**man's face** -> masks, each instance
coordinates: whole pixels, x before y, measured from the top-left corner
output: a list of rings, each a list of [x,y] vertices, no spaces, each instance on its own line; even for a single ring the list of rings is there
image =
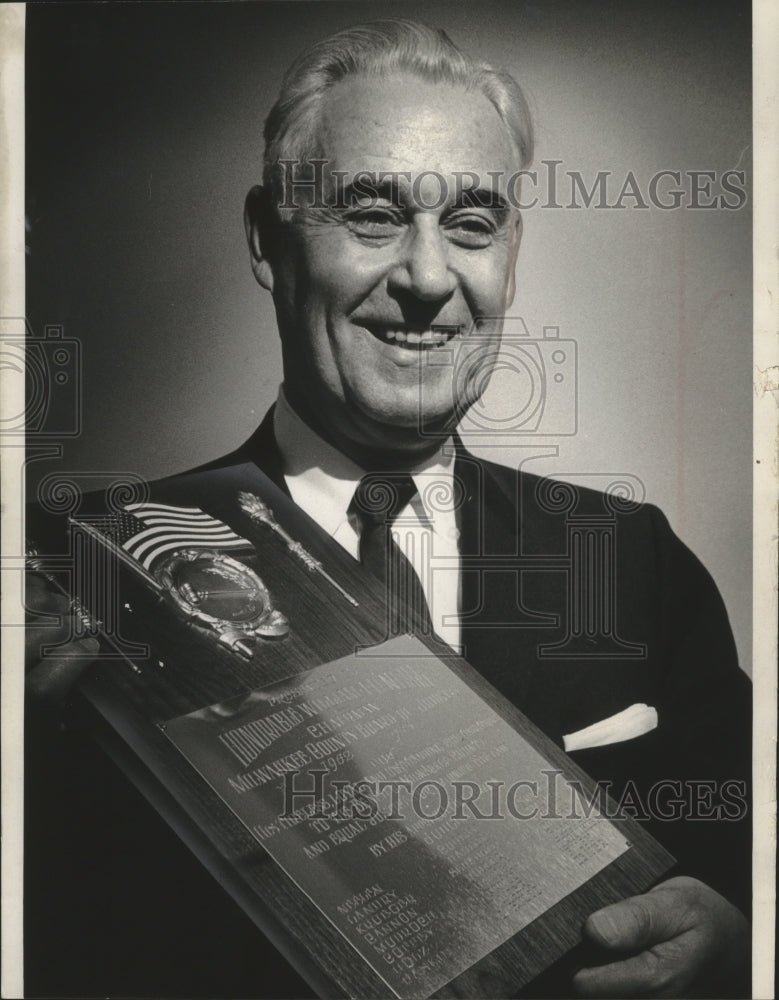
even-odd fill
[[[322,111],[320,138],[329,171],[337,171],[346,207],[295,209],[278,243],[273,263],[273,289],[283,346],[286,391],[293,405],[316,430],[346,453],[366,464],[366,456],[429,448],[431,437],[420,437],[420,429],[446,431],[485,388],[484,340],[489,337],[497,351],[502,322],[494,319],[479,326],[480,363],[462,378],[476,319],[502,317],[513,296],[513,278],[520,233],[518,215],[505,199],[506,180],[517,168],[517,157],[504,126],[485,95],[449,85],[429,83],[405,74],[382,79],[350,77],[328,91]],[[378,189],[363,197],[349,187],[360,170],[378,176],[393,172]],[[471,186],[486,190],[479,202],[465,194]],[[331,207],[335,192],[328,186],[323,199]],[[460,375],[453,380],[453,359]]]

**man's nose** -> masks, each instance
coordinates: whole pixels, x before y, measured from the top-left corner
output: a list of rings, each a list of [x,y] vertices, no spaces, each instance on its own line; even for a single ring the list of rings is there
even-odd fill
[[[418,300],[431,302],[449,297],[456,287],[456,277],[451,269],[448,254],[448,243],[440,230],[436,220],[431,217],[421,219],[421,224],[411,227],[405,239],[400,258],[393,269],[389,281],[390,286],[414,295]]]

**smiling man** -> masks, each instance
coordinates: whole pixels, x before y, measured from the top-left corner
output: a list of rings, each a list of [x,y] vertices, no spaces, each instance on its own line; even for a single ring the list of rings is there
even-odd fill
[[[743,799],[749,767],[748,683],[738,667],[726,613],[710,576],[671,531],[662,514],[649,506],[624,509],[616,519],[617,554],[613,572],[619,630],[607,651],[594,640],[576,656],[545,653],[562,642],[572,584],[558,566],[541,565],[567,551],[567,522],[536,478],[473,458],[455,435],[456,424],[483,392],[500,353],[502,322],[514,299],[516,266],[522,230],[515,185],[533,150],[530,118],[521,90],[511,76],[470,60],[443,33],[413,22],[392,20],[352,28],[324,40],[292,65],[266,125],[265,184],[250,191],[245,213],[252,267],[258,283],[273,295],[282,345],[284,380],[276,405],[249,443],[210,467],[254,461],[342,547],[383,574],[360,489],[388,483],[398,502],[385,518],[402,518],[404,541],[397,557],[421,589],[435,631],[562,746],[578,733],[578,760],[596,779],[610,783],[617,798],[633,788],[642,808],[660,785],[670,787],[687,811],[658,803],[651,828],[679,859],[679,874],[643,895],[594,913],[584,930],[597,952],[573,982],[579,993],[596,996],[739,995],[747,990],[748,930],[741,908],[748,906],[749,832],[741,810],[727,816],[724,784],[734,781]],[[655,724],[599,743],[580,739],[589,726],[643,703],[656,707]],[[530,552],[538,566],[523,574],[479,570],[479,560]],[[609,505],[600,495],[580,490],[566,509],[598,519]],[[703,810],[689,798],[695,782],[712,785]],[[567,996],[568,982],[551,987]]]
[[[514,297],[514,274],[521,233],[520,215],[505,196],[508,180],[522,164],[530,136],[513,137],[483,90],[458,81],[433,82],[401,69],[389,76],[348,75],[322,93],[318,108],[318,146],[326,152],[323,197],[285,212],[290,221],[263,233],[263,192],[255,188],[248,201],[247,218],[254,273],[261,284],[273,293],[282,340],[286,396],[295,411],[337,449],[367,469],[376,463],[406,466],[414,457],[424,458],[441,443],[433,434],[420,435],[420,395],[427,428],[451,433],[457,413],[476,396],[479,367],[459,390],[467,399],[453,400],[451,366],[426,363],[421,354],[443,346],[456,350],[483,317],[503,317]],[[499,179],[492,205],[481,190],[463,192],[465,175]],[[499,341],[501,319],[481,324],[480,333]],[[295,182],[285,195],[304,199],[308,187]],[[292,148],[293,160],[303,164],[312,153]],[[284,137],[270,136],[272,151],[283,149]],[[336,199],[335,178],[343,178],[344,188]]]
[[[644,700],[657,707],[663,721],[657,731],[614,747],[586,750],[579,758],[595,777],[622,788],[634,781],[648,795],[664,781],[741,779],[748,771],[748,683],[738,668],[724,608],[709,575],[672,534],[661,514],[648,507],[619,520],[615,577],[621,633],[649,650],[644,657],[585,654],[580,661],[544,659],[536,621],[521,615],[527,609],[561,612],[555,572],[496,582],[488,572],[465,572],[463,560],[496,552],[555,552],[563,546],[534,478],[474,460],[452,436],[459,419],[480,396],[499,355],[502,321],[515,296],[515,271],[522,230],[515,185],[532,152],[531,122],[523,95],[513,78],[467,59],[443,33],[412,22],[386,21],[346,30],[320,43],[293,64],[266,125],[265,187],[252,190],[246,204],[246,224],[254,275],[273,296],[282,343],[284,380],[277,407],[240,455],[257,461],[336,541],[367,563],[366,526],[353,505],[363,477],[407,473],[412,482],[397,511],[408,543],[405,554],[421,583],[435,630],[555,739]],[[654,827],[680,859],[679,877],[592,917],[585,932],[600,949],[596,967],[580,971],[574,984],[581,993],[600,996],[671,995],[744,989],[748,933],[740,910],[694,874],[728,892],[737,884],[721,877],[729,852],[742,890],[748,881],[748,824],[676,822]],[[424,502],[431,475],[441,485],[439,506]],[[584,491],[576,496],[583,509],[597,507],[603,499]],[[687,717],[691,700],[697,705],[697,724]],[[507,601],[500,586],[518,594]],[[439,558],[424,560],[425,546]]]

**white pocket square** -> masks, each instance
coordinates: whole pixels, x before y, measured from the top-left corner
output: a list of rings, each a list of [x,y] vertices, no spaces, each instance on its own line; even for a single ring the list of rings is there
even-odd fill
[[[632,739],[651,731],[658,726],[658,717],[656,709],[643,703],[637,703],[606,719],[600,721],[574,733],[563,736],[564,749],[568,752],[607,745]]]

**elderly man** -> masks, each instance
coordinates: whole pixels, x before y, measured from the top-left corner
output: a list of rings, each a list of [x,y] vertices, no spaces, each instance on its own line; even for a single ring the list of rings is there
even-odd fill
[[[527,548],[539,555],[560,550],[560,519],[542,499],[534,478],[473,459],[453,435],[457,422],[483,391],[500,348],[502,319],[511,307],[522,226],[517,204],[517,175],[531,159],[531,126],[523,95],[512,77],[469,60],[443,33],[412,22],[383,21],[346,30],[314,46],[290,69],[267,123],[265,185],[249,192],[245,215],[252,267],[258,283],[273,295],[282,343],[284,380],[276,406],[248,444],[209,468],[253,460],[342,547],[368,564],[374,558],[360,486],[387,479],[397,492],[408,544],[399,558],[412,566],[435,630],[556,740],[645,699],[657,705],[661,726],[621,745],[583,749],[580,763],[620,792],[631,782],[643,791],[665,782],[741,780],[746,772],[748,686],[737,666],[724,608],[709,577],[652,507],[629,512],[617,523],[616,604],[624,646],[621,657],[597,649],[570,659],[543,658],[537,622],[557,618],[567,596],[554,569],[516,582],[517,598],[478,570],[478,558]],[[592,914],[583,931],[595,947],[590,966],[577,972],[572,987],[590,996],[681,996],[745,989],[748,925],[735,904],[749,863],[740,823],[670,822],[667,843],[680,859],[679,874],[644,894]],[[31,671],[32,687],[41,694],[71,682],[80,665],[63,662],[55,675],[45,663]],[[442,483],[444,500],[431,510],[423,486]],[[594,510],[603,499],[586,491],[573,501]],[[445,571],[431,573],[430,550]]]

